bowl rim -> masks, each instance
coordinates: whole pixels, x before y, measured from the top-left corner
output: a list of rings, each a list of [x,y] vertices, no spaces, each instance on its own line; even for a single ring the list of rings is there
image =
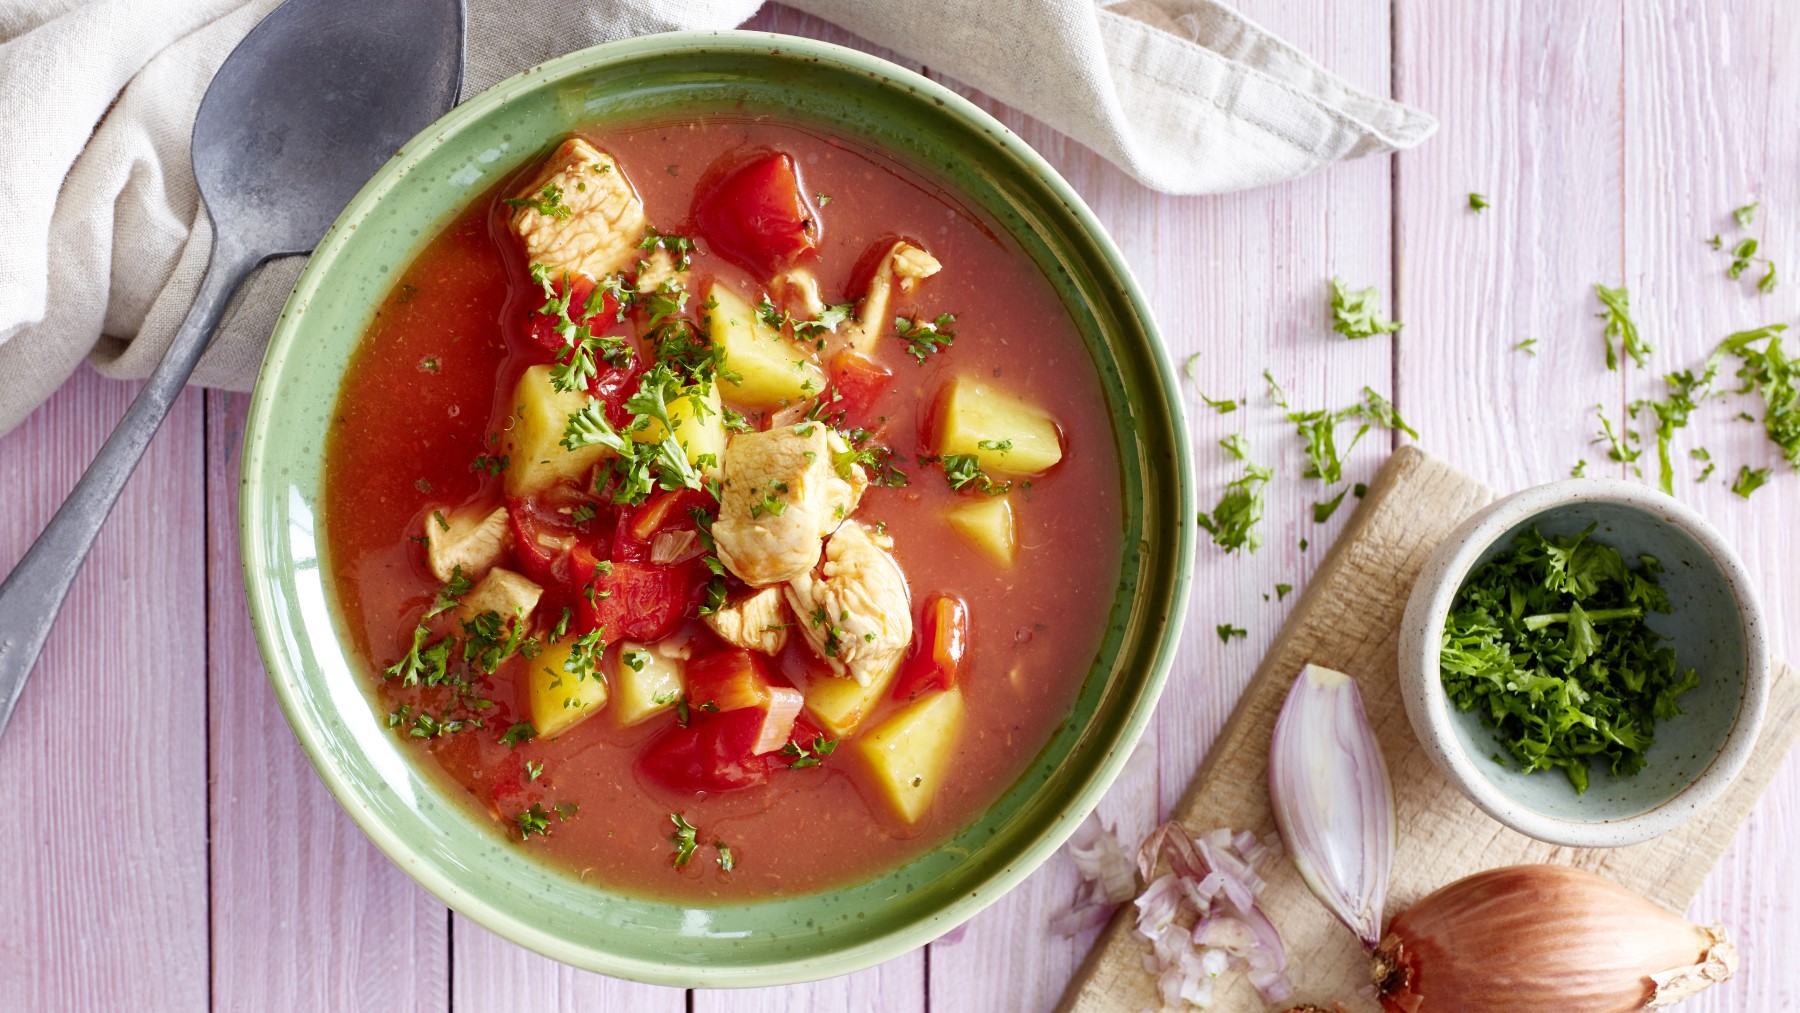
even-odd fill
[[[820,954],[786,955],[754,966],[707,968],[705,986],[745,987],[810,981],[860,970],[912,951],[962,923],[1010,891],[1060,848],[1115,781],[1147,727],[1174,665],[1191,590],[1197,526],[1191,504],[1195,481],[1186,414],[1169,354],[1140,285],[1118,247],[1085,202],[1053,166],[994,116],[935,81],[877,56],[823,41],[768,32],[720,30],[668,32],[600,44],[555,57],[502,80],[453,108],[408,141],[364,184],[321,240],[299,278],[278,321],[251,397],[241,451],[239,543],[247,602],[256,640],[279,707],[309,761],[339,805],[385,856],[434,897],[509,941],[573,966],[648,983],[684,986],[703,984],[689,965],[645,964],[518,918],[419,859],[425,849],[393,829],[362,800],[358,780],[329,751],[325,731],[301,719],[305,681],[283,652],[276,616],[284,606],[263,574],[269,569],[257,534],[270,523],[254,476],[267,472],[270,457],[261,438],[271,424],[277,385],[310,294],[338,254],[342,237],[422,154],[434,149],[468,122],[492,115],[523,85],[539,88],[612,62],[706,50],[783,53],[844,67],[926,100],[990,135],[1000,149],[1035,175],[1090,239],[1095,260],[1120,287],[1147,337],[1142,350],[1147,385],[1160,392],[1168,420],[1175,474],[1158,479],[1148,493],[1170,485],[1182,505],[1170,534],[1178,555],[1154,635],[1159,640],[1135,692],[1119,701],[1124,713],[1090,773],[1055,803],[1062,817],[1048,823],[1027,846],[940,909],[849,947]]]
[[[1439,767],[1475,805],[1502,824],[1538,840],[1571,847],[1612,847],[1643,843],[1675,829],[1725,792],[1745,767],[1761,732],[1771,676],[1765,621],[1754,582],[1730,543],[1695,508],[1647,486],[1617,478],[1569,478],[1521,490],[1491,503],[1458,526],[1434,554],[1409,597],[1404,623],[1407,642],[1402,651],[1403,699],[1418,738]],[[1476,561],[1513,527],[1554,508],[1578,503],[1605,503],[1633,509],[1686,534],[1697,542],[1731,590],[1743,630],[1746,654],[1743,692],[1731,728],[1711,761],[1684,787],[1646,812],[1615,820],[1571,820],[1538,812],[1499,790],[1463,747],[1452,724],[1451,707],[1440,678],[1439,645],[1449,607]]]

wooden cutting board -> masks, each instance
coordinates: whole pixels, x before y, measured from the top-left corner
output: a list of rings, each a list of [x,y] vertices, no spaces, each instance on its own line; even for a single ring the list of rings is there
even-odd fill
[[[1563,863],[1596,871],[1678,912],[1684,911],[1800,733],[1800,675],[1777,662],[1764,731],[1746,770],[1725,796],[1682,828],[1652,842],[1618,849],[1571,849],[1538,842],[1509,830],[1476,809],[1437,771],[1415,740],[1403,708],[1397,677],[1397,632],[1408,593],[1427,556],[1458,523],[1494,497],[1487,488],[1414,448],[1402,448],[1384,465],[1355,514],[1303,594],[1173,816],[1195,832],[1226,826],[1264,836],[1275,834],[1265,789],[1268,744],[1275,719],[1296,674],[1309,660],[1355,675],[1398,793],[1399,842],[1387,911],[1390,917],[1433,889],[1481,869],[1521,863]],[[1341,1003],[1352,1013],[1379,1010],[1363,990],[1368,981],[1366,959],[1353,935],[1332,918],[1307,889],[1289,861],[1282,860],[1264,868],[1269,884],[1262,902],[1287,944],[1296,1002]],[[1070,1013],[1139,1013],[1159,1006],[1153,978],[1141,965],[1148,947],[1133,931],[1135,907],[1125,903],[1104,931],[1058,1007]],[[1213,1009],[1225,1013],[1261,1013],[1268,1009],[1238,971],[1220,980]],[[1746,960],[1775,958],[1749,951]]]

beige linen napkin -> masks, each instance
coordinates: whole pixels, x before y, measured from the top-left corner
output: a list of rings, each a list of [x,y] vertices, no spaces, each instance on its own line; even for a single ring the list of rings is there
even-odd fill
[[[16,426],[88,357],[103,374],[127,379],[148,375],[187,311],[206,263],[211,231],[200,209],[186,145],[199,100],[216,67],[276,0],[0,0],[0,120],[10,135],[0,149],[0,434]],[[1412,147],[1436,128],[1428,115],[1354,89],[1225,6],[1205,0],[792,0],[791,6],[816,14],[1037,117],[1102,154],[1151,188],[1185,194],[1225,192],[1290,179],[1345,158]],[[607,40],[665,30],[736,27],[756,12],[761,0],[470,0],[465,96],[553,55]],[[265,264],[245,286],[193,379],[202,384],[246,390],[255,378],[265,340],[305,258]]]

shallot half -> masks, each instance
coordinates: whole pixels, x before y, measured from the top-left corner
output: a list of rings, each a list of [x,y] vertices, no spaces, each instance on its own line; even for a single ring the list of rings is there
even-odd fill
[[[1719,928],[1696,925],[1595,874],[1567,866],[1527,865],[1483,871],[1438,889],[1396,917],[1373,956],[1372,973],[1382,1006],[1391,1013],[1515,1013],[1522,1010],[1554,1010],[1558,1013],[1616,1013],[1671,1005],[1731,976],[1738,955]]]
[[[1373,948],[1380,939],[1383,913],[1397,841],[1394,793],[1384,759],[1366,715],[1355,680],[1342,673],[1308,663],[1299,674],[1281,710],[1272,735],[1268,773],[1271,808],[1283,845],[1307,886],[1333,914],[1359,936],[1365,948]]]

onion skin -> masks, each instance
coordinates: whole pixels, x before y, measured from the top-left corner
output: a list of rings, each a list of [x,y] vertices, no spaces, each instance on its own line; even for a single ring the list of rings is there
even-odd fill
[[[1717,929],[1696,925],[1595,874],[1566,866],[1528,865],[1483,871],[1439,889],[1396,917],[1373,957],[1372,972],[1381,1003],[1389,1013],[1515,1013],[1532,1009],[1565,1013],[1618,1013],[1671,1004],[1730,976],[1736,966],[1736,952]]]

